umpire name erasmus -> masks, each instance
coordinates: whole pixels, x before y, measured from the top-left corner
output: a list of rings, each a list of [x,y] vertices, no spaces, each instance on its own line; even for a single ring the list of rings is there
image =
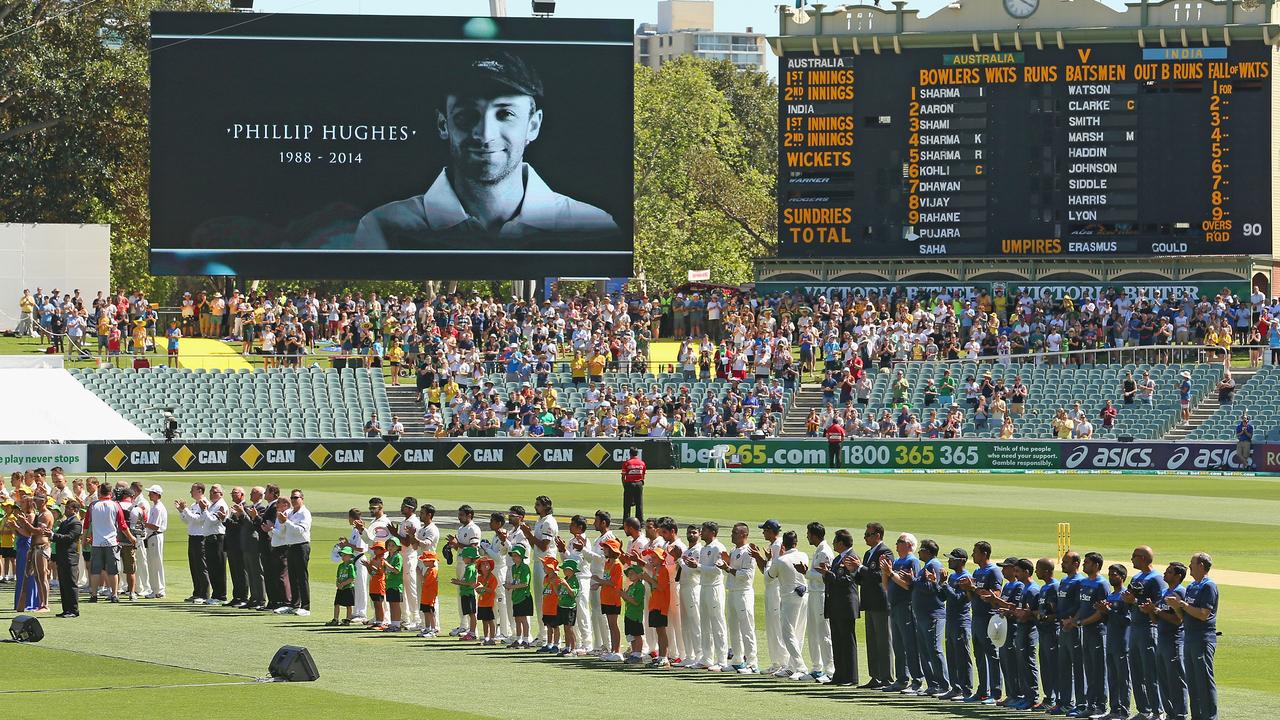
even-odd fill
[[[525,149],[539,137],[544,117],[542,79],[519,57],[505,51],[485,54],[463,62],[457,70],[448,74],[437,117],[439,139],[448,142],[450,161],[424,194],[383,205],[366,214],[359,223],[355,243],[363,249],[443,249],[470,250],[483,249],[494,241],[530,238],[545,234],[587,236],[612,233],[618,229],[611,216],[600,209],[552,191],[529,163],[524,162]]]

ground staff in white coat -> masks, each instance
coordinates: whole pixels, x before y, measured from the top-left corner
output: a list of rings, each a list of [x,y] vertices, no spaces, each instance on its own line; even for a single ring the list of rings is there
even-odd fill
[[[593,577],[603,577],[605,557],[602,544],[615,539],[611,529],[611,515],[606,511],[597,509],[593,522],[593,528],[599,535],[584,547],[582,553],[587,562],[588,573]],[[600,602],[600,589],[590,582],[582,587],[591,589],[585,594],[590,597],[591,621],[591,646],[597,655],[609,652],[610,642],[609,629]]]
[[[440,538],[439,528],[434,524],[435,507],[430,503],[422,505],[419,509],[419,516],[420,524],[416,535],[417,551],[418,556],[429,551],[439,553],[438,547]],[[438,634],[440,627],[439,599],[437,599],[437,610],[434,614],[434,624],[431,628],[424,627],[424,631],[433,631]],[[362,581],[366,589],[367,587],[367,571],[362,564],[357,564],[358,579],[361,572],[365,573]],[[358,610],[361,601],[358,590],[356,601]]]
[[[755,601],[753,580],[756,567],[755,561],[747,544],[749,529],[745,523],[738,523],[733,526],[731,538],[733,546],[727,563],[721,563],[721,570],[727,573],[726,586],[728,644],[736,649],[738,661],[732,668],[743,674],[754,674],[758,672],[757,665],[754,609]]]
[[[489,539],[480,541],[480,551],[493,562],[492,572],[497,580],[497,586],[495,594],[494,613],[497,629],[498,641],[504,642],[511,637],[514,630],[514,624],[509,605],[508,591],[505,586],[510,576],[509,572],[510,564],[508,536],[505,526],[506,516],[501,513],[491,513],[489,520],[489,529],[493,533]]]
[[[535,511],[538,515],[538,519],[532,527],[525,523],[521,525],[522,532],[533,548],[535,558],[532,563],[533,585],[533,598],[541,598],[543,593],[544,579],[544,566],[542,559],[546,557],[557,557],[557,550],[554,541],[558,534],[558,525],[553,513],[553,505],[549,496],[538,496],[535,500]],[[538,628],[538,638],[539,646],[547,645],[547,635],[541,613],[534,612]]]
[[[700,537],[700,526],[688,525],[686,532],[687,542],[679,542],[680,551],[679,578],[678,584],[681,607],[681,641],[682,659],[681,666],[693,667],[699,662],[702,643],[700,611],[701,576],[696,564],[703,546]],[[686,560],[694,563],[691,567]]]
[[[830,682],[834,668],[830,628],[824,614],[825,586],[821,568],[829,568],[835,556],[833,549],[825,540],[826,529],[821,523],[811,521],[806,528],[808,543],[815,548],[811,560],[806,566],[805,576],[807,583],[807,619],[806,638],[811,669],[810,675],[817,682],[825,684]]]
[[[145,524],[144,542],[147,559],[149,593],[147,598],[163,598],[165,594],[165,580],[163,555],[164,549],[164,534],[167,529],[167,509],[161,501],[163,490],[158,484],[154,484],[146,490],[151,504]]]
[[[461,505],[457,514],[459,525],[456,535],[447,536],[448,544],[455,554],[467,547],[476,547],[478,553],[481,536],[480,528],[474,523],[474,509],[469,505]],[[455,561],[455,575],[461,581],[466,566],[460,559]],[[459,625],[450,635],[461,635],[469,631],[469,628],[464,628]],[[460,619],[466,616],[462,613],[461,596],[459,593],[457,600],[458,615]]]
[[[770,563],[768,572],[778,580],[781,594],[779,623],[780,639],[784,648],[784,655],[779,659],[780,668],[773,674],[777,677],[812,681],[802,655],[799,628],[799,623],[805,612],[807,588],[801,568],[806,565],[807,557],[796,549],[797,535],[793,530],[782,535],[782,554]]]
[[[421,578],[417,570],[419,554],[416,537],[422,522],[415,515],[419,502],[412,496],[402,499],[401,511],[404,519],[400,522],[397,532],[403,550],[403,604],[402,625],[407,631],[420,630],[423,620],[419,602]]]
[[[728,554],[723,544],[717,540],[719,525],[711,520],[703,523],[701,531],[703,546],[699,554],[698,568],[701,576],[699,610],[702,638],[700,662],[710,671],[721,672],[727,664],[727,630],[725,620],[725,594],[720,563],[728,563]]]

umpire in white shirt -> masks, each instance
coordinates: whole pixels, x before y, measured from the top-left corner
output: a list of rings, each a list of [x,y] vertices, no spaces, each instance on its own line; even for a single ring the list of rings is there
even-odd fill
[[[276,612],[282,614],[310,615],[309,580],[308,566],[310,553],[310,535],[312,520],[310,511],[304,506],[304,493],[296,488],[289,493],[289,510],[279,512],[277,518],[278,531],[282,529],[284,536],[284,544],[287,548],[289,584],[291,591],[291,605]]]
[[[162,501],[163,490],[160,485],[154,484],[146,490],[151,504],[144,526],[146,531],[143,542],[147,560],[149,593],[148,598],[163,598],[165,594],[164,549],[164,535],[167,529],[167,510]]]

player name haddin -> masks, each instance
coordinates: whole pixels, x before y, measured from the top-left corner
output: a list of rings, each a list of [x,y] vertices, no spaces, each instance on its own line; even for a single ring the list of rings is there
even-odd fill
[[[266,140],[307,141],[314,138],[319,129],[319,139],[327,141],[347,141],[351,140],[366,141],[407,141],[416,133],[405,125],[377,125],[359,124],[353,125],[325,124],[318,127],[310,124],[235,123],[225,130],[235,140]]]
[[[1102,147],[1068,147],[1067,151],[1070,158],[1104,158],[1108,156],[1109,149],[1104,146]]]

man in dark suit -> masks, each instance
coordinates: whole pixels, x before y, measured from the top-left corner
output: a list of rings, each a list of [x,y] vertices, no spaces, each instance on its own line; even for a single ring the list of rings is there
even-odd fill
[[[826,588],[824,600],[824,614],[830,624],[834,669],[832,684],[846,686],[856,685],[858,676],[856,627],[855,622],[860,612],[860,597],[853,564],[856,557],[852,552],[852,536],[846,529],[836,531],[833,540],[833,548],[837,554],[830,567],[820,568]]]
[[[264,495],[264,487],[253,487],[250,491],[249,502],[243,504],[241,509],[240,542],[245,572],[247,576],[248,588],[247,607],[255,609],[266,604],[266,597],[263,566],[263,555],[260,540],[261,517],[265,510],[265,506],[262,502]]]
[[[243,526],[247,524],[247,519],[243,511],[245,495],[243,488],[236,485],[231,492],[232,501],[229,505],[227,517],[222,521],[225,528],[225,551],[229,566],[232,589],[232,597],[229,603],[230,607],[241,608],[246,607],[248,594],[248,578],[243,555]]]
[[[68,499],[63,508],[64,518],[50,534],[51,540],[55,543],[54,556],[58,577],[62,612],[56,616],[64,619],[78,617],[78,592],[74,571],[77,564],[79,551],[78,546],[83,529],[79,515],[80,505],[77,499]]]
[[[860,590],[861,612],[865,616],[868,664],[870,679],[862,688],[877,689],[889,686],[893,683],[889,612],[887,592],[883,584],[880,569],[881,558],[889,558],[892,562],[892,550],[883,543],[884,526],[876,521],[866,525],[864,541],[869,548],[860,561],[856,556],[850,556],[850,563]]]

